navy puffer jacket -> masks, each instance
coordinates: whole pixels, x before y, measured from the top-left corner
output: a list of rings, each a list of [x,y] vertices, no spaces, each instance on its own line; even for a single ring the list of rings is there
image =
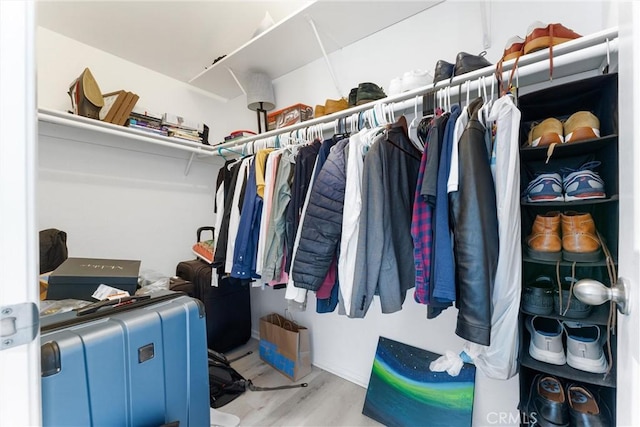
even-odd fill
[[[329,267],[339,245],[341,237],[346,177],[346,170],[345,149],[348,139],[339,142],[333,147],[313,185],[305,215],[301,225],[300,238],[292,270],[293,280],[296,287],[303,288],[314,291],[318,290],[326,277]]]

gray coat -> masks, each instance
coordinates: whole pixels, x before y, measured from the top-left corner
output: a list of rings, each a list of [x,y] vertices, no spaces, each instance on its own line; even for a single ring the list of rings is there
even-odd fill
[[[364,317],[375,295],[379,295],[382,313],[391,313],[401,310],[405,297],[406,291],[415,286],[415,269],[413,255],[413,243],[411,232],[412,212],[421,154],[413,145],[402,128],[394,126],[376,140],[365,156],[362,189],[362,208],[359,228],[358,245],[352,302],[348,315],[359,318]]]

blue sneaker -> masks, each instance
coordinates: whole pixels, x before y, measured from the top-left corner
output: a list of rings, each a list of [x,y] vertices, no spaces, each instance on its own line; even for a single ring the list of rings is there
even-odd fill
[[[544,173],[540,174],[530,182],[526,190],[526,200],[529,202],[540,202],[561,201],[565,200],[562,191],[562,180],[560,174],[556,173]]]
[[[565,170],[565,173],[568,172],[563,178],[562,186],[565,193],[565,201],[570,201],[591,199],[606,198],[606,194],[604,188],[604,183],[598,173],[592,170],[600,165],[600,161],[592,161],[584,164],[577,170]]]

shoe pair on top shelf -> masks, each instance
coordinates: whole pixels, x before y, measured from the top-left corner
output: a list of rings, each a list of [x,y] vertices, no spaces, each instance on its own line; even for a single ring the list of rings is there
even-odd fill
[[[529,26],[526,37],[524,39],[516,35],[508,39],[503,54],[502,61],[506,61],[517,58],[523,55],[547,48],[551,48],[556,45],[578,38],[583,36],[565,27],[561,23],[546,24],[539,21],[535,21]]]
[[[531,234],[527,236],[526,241],[527,245],[526,250],[527,255],[534,259],[545,261],[559,261],[563,259],[567,261],[586,262],[596,262],[602,259],[602,249],[600,240],[591,214],[572,211],[561,213],[557,211],[552,211],[544,214],[537,214],[532,227]]]
[[[611,425],[611,416],[608,407],[591,392],[586,386],[575,383],[571,383],[564,387],[559,379],[553,376],[544,374],[537,374],[532,381],[526,409],[528,418],[532,425],[565,427],[569,426],[592,427],[607,427]]]
[[[555,117],[548,118],[538,123],[532,124],[528,136],[527,145],[530,147],[541,147],[553,144],[571,143],[600,137],[600,123],[598,118],[592,113],[588,111],[578,111],[567,118],[564,122]]]
[[[588,316],[591,312],[592,306],[582,302],[573,295],[573,285],[579,280],[573,277],[562,277],[559,289],[554,280],[550,277],[545,275],[540,275],[533,281],[526,284],[523,290],[522,297],[522,309],[527,312],[538,315],[549,315],[553,313],[574,319],[582,319]]]
[[[438,60],[435,67],[433,82],[434,84],[440,81],[449,79],[453,77],[467,73],[492,65],[484,56],[486,55],[486,51],[482,51],[479,55],[474,55],[464,52],[460,52],[457,54],[455,63],[453,64],[443,60]]]
[[[395,95],[421,87],[425,86],[431,83],[433,79],[432,75],[426,71],[418,69],[405,72],[402,77],[393,78],[390,82],[388,90],[389,97]]]
[[[583,164],[580,168],[576,169],[564,168],[559,172],[540,173],[530,182],[525,191],[525,200],[531,203],[560,201],[568,202],[582,200],[606,198],[604,182],[597,172],[593,171],[602,163],[598,161],[592,161]]]
[[[557,365],[568,365],[579,370],[592,373],[606,373],[609,367],[604,353],[603,346],[607,337],[601,334],[601,328],[597,325],[588,325],[577,322],[561,321],[557,319],[537,316],[528,318],[525,325],[530,334],[529,354],[534,359],[546,363]],[[566,356],[564,349],[563,336],[566,332]]]
[[[337,100],[327,99],[324,105],[316,105],[314,113],[315,118],[341,111],[357,105],[360,105],[380,99],[385,98],[386,95],[381,87],[373,83],[367,82],[363,83],[360,83],[358,87],[351,89],[348,100],[344,98]]]

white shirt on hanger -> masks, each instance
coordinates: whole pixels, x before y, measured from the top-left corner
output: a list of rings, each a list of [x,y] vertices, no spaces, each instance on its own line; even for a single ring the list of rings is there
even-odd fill
[[[362,192],[361,187],[364,164],[364,151],[366,134],[371,130],[365,129],[349,137],[348,156],[346,170],[346,178],[344,200],[349,209],[343,209],[343,217],[339,257],[338,262],[338,276],[343,304],[347,311],[351,306],[351,300],[355,274],[355,265],[359,228],[359,222],[362,204]]]

